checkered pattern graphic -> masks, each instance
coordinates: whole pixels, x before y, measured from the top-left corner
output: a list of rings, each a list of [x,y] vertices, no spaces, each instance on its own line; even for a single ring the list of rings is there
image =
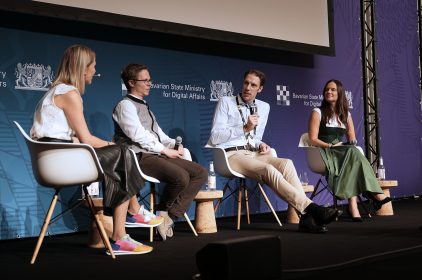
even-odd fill
[[[290,106],[290,93],[287,86],[283,85],[278,85],[276,86],[277,98],[277,105],[286,106]]]

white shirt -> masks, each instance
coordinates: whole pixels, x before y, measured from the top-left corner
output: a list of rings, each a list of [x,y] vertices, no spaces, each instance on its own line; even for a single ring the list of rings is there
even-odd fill
[[[337,120],[337,116],[335,115],[333,115],[333,116],[326,124],[327,127],[337,127],[346,128],[346,125],[344,124],[339,120]],[[320,108],[314,108],[313,111],[317,112],[319,114],[319,118],[321,121],[321,112]],[[348,111],[348,116],[347,120],[349,120],[351,114]]]
[[[43,137],[47,137],[67,140],[71,140],[75,133],[69,124],[63,110],[56,105],[54,101],[55,96],[67,93],[74,90],[79,92],[77,88],[73,86],[65,84],[60,84],[48,90],[39,102],[35,111],[33,125],[30,132],[31,138],[36,140]]]
[[[259,148],[259,146],[262,142],[263,135],[268,118],[270,108],[269,104],[261,100],[255,99],[255,103],[258,109],[257,113],[259,116],[258,124],[256,128],[256,135],[253,130],[247,133],[244,132],[243,127],[250,114],[249,108],[238,96],[230,96],[222,97],[216,106],[210,138],[208,142],[209,145],[225,148],[236,146],[242,146],[248,144],[248,142],[256,148]],[[236,98],[238,98],[244,119],[243,121],[237,106]],[[246,136],[250,133],[253,138]]]
[[[113,113],[113,119],[117,122],[124,133],[128,137],[134,142],[138,143],[141,147],[147,151],[155,153],[160,153],[165,147],[172,148],[175,144],[175,140],[167,136],[162,130],[157,123],[158,132],[156,131],[161,139],[161,143],[156,135],[145,129],[141,123],[138,114],[137,110],[134,104],[130,100],[124,99],[118,103]],[[135,148],[135,152],[139,152]],[[132,95],[133,97],[137,98],[136,96]]]

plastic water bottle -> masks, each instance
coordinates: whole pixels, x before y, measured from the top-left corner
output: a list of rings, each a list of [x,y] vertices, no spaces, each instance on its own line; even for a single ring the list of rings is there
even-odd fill
[[[385,180],[385,168],[383,164],[383,159],[381,156],[379,159],[379,165],[377,171],[377,176],[379,180]]]
[[[308,179],[307,172],[303,172],[305,173],[299,175],[299,178],[302,184],[302,186],[304,186],[308,185],[309,181]]]
[[[210,164],[209,168],[208,181],[208,189],[209,191],[213,191],[216,190],[216,175],[214,169],[213,161],[211,161]]]

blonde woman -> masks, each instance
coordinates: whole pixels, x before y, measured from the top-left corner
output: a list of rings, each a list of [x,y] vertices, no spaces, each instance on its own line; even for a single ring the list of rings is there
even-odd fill
[[[99,138],[90,133],[83,112],[83,103],[82,96],[85,91],[85,85],[90,84],[96,71],[96,53],[88,47],[81,45],[71,45],[64,53],[55,79],[52,83],[50,88],[38,104],[34,116],[34,120],[31,132],[31,137],[36,140],[48,142],[79,142],[91,145],[95,149],[105,174],[103,197],[104,208],[111,210],[113,217],[113,230],[111,238],[112,247],[116,254],[143,254],[151,252],[153,248],[133,240],[125,231],[125,226],[138,226],[151,227],[161,224],[163,220],[143,215],[143,208],[138,204],[135,196],[143,185],[143,181],[136,167],[134,159],[127,148]],[[128,209],[130,200],[133,209]]]

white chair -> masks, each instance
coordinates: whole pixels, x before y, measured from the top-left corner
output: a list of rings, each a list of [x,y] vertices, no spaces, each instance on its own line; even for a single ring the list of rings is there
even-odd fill
[[[140,198],[141,201],[144,201],[145,197],[149,195],[150,212],[153,213],[154,211],[154,206],[156,202],[156,190],[155,186],[161,182],[159,180],[155,178],[145,174],[140,167],[138,163],[138,161],[136,161],[137,165],[137,169],[138,168],[141,175],[146,181],[150,182],[150,193],[145,196]],[[184,213],[184,217],[191,229],[195,236],[199,236],[198,235],[187,214],[188,213]],[[190,152],[187,148],[184,148],[184,153],[183,158],[186,160],[192,161],[192,158]],[[154,230],[152,227],[150,230],[150,242],[154,241],[153,240]],[[136,157],[135,153],[131,150],[135,157]]]
[[[239,184],[237,187],[237,202],[237,230],[240,230],[240,225],[242,202],[242,192],[244,193],[247,219],[248,224],[250,224],[249,205],[248,191],[246,187],[245,181],[246,177],[242,174],[231,169],[230,165],[228,161],[227,155],[225,150],[221,148],[211,146],[208,144],[204,147],[211,148],[213,153],[214,167],[217,174],[224,177],[231,179],[239,179]],[[223,189],[223,198],[220,198],[217,202],[215,207],[215,211],[217,211],[221,203],[226,199],[236,192],[236,189],[232,190],[229,185],[230,179],[225,185]],[[260,182],[257,182],[257,186],[259,189],[264,199],[274,216],[279,225],[282,226],[282,225],[275,211],[262,186]],[[232,192],[224,198],[224,195],[227,189],[228,189]],[[276,156],[276,153],[274,149],[270,149],[273,156]]]
[[[336,209],[337,207],[337,198],[334,193],[336,193],[328,185],[328,183],[325,178],[327,175],[327,171],[325,163],[321,155],[320,148],[312,146],[311,147],[308,133],[303,133],[300,138],[299,142],[298,147],[305,150],[305,155],[308,167],[313,172],[321,175],[315,187],[310,199],[312,199],[317,195],[323,191],[326,190],[332,195],[333,199],[333,204]],[[362,205],[370,218],[371,215],[367,208],[362,203]],[[364,155],[362,148],[358,146],[355,147]],[[359,201],[362,202],[361,196],[358,196]],[[319,187],[322,185],[323,186],[320,190]]]
[[[335,196],[332,190],[328,187],[328,183],[326,182],[325,177],[327,172],[325,164],[320,153],[320,148],[316,147],[310,145],[308,133],[303,133],[300,138],[298,146],[299,148],[304,149],[306,161],[308,166],[311,171],[320,175],[321,175],[315,187],[310,199],[312,199],[324,190],[327,190],[332,195],[333,199],[333,203],[337,208],[337,201]],[[320,190],[319,188],[321,184],[323,186]]]
[[[41,142],[32,140],[26,133],[18,123],[14,121],[15,124],[24,138],[30,154],[33,172],[38,183],[44,187],[56,189],[49,208],[46,214],[30,264],[34,264],[41,246],[48,227],[58,199],[58,195],[61,189],[67,187],[73,187],[81,184],[91,212],[95,219],[99,233],[105,246],[114,260],[115,256],[101,220],[95,209],[94,203],[87,189],[92,182],[101,181],[103,178],[103,171],[100,164],[94,149],[90,146],[85,144],[73,143]]]

